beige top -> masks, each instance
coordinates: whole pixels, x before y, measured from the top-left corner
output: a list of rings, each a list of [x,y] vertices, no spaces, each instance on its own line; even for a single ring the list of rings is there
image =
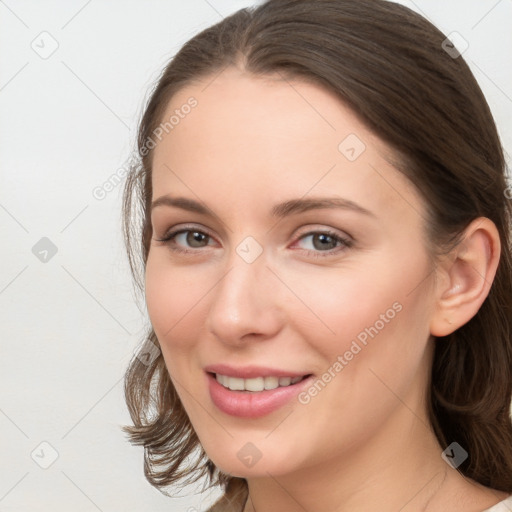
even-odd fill
[[[237,498],[230,502],[226,503],[223,498],[216,502],[207,512],[225,512],[229,511],[238,512],[243,509],[243,505],[245,502],[247,495],[244,496],[243,487],[238,494]],[[481,512],[512,512],[512,494],[509,497],[490,508],[489,508]]]
[[[482,512],[512,512],[512,495],[509,496],[509,497],[497,504],[492,507],[485,510]]]

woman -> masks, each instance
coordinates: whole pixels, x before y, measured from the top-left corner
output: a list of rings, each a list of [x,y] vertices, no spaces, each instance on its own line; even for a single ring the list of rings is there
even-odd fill
[[[488,105],[462,57],[441,32],[406,7],[379,0],[271,0],[256,8],[242,10],[192,38],[168,64],[145,110],[138,136],[140,164],[135,166],[125,186],[125,232],[132,269],[137,279],[138,240],[141,236],[145,294],[151,326],[140,356],[133,360],[126,374],[126,396],[134,426],[125,428],[133,443],[145,445],[147,478],[157,488],[206,475],[226,492],[211,511],[456,511],[511,510],[512,504],[512,430],[510,408],[512,385],[510,203],[507,199],[503,152]],[[142,234],[132,233],[137,203],[140,208]]]

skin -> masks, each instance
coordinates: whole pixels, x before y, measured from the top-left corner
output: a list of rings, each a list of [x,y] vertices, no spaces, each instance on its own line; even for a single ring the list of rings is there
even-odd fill
[[[427,418],[425,400],[436,335],[448,334],[471,319],[486,297],[498,263],[499,237],[492,221],[477,218],[468,228],[462,245],[434,266],[425,235],[426,207],[415,187],[387,161],[392,151],[372,133],[334,95],[315,85],[281,80],[278,76],[257,78],[233,67],[216,76],[182,89],[170,100],[164,119],[194,95],[199,105],[157,143],[153,156],[153,200],[167,195],[197,200],[208,207],[208,215],[164,205],[152,209],[153,236],[146,268],[146,296],[148,311],[174,385],[205,451],[220,470],[248,480],[250,496],[244,511],[366,511],[481,511],[505,498],[505,494],[481,486],[465,478],[445,463]],[[271,414],[253,420],[223,414],[211,401],[203,367],[209,364],[258,365],[321,376],[350,348],[352,341],[397,303],[402,308],[307,405],[294,400]],[[269,213],[275,204],[302,197],[338,197],[352,201],[371,213],[345,208],[321,208],[277,218]],[[352,162],[337,147],[349,134],[355,134],[367,148]],[[264,251],[249,264],[235,250],[250,235]],[[250,441],[261,454],[261,459],[249,469],[236,455]],[[169,243],[158,242],[174,227],[208,234],[198,242],[182,233]],[[352,242],[347,246],[328,238],[332,245],[319,243],[319,234],[328,230]],[[189,253],[176,252],[173,248],[189,249]]]

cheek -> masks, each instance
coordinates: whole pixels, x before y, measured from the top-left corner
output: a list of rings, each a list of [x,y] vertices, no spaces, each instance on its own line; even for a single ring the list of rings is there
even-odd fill
[[[204,324],[200,319],[205,296],[209,288],[201,278],[197,269],[191,270],[178,267],[171,265],[165,256],[164,251],[161,250],[149,255],[146,267],[145,282],[145,296],[149,317],[165,356],[165,352],[171,350],[178,351],[188,349],[193,346],[192,340],[197,339],[197,330]]]
[[[396,396],[403,398],[414,407],[427,379],[428,305],[430,299],[425,287],[421,286],[412,291],[427,274],[418,257],[416,267],[400,265],[398,260],[392,265],[385,265],[387,272],[357,273],[357,279],[345,275],[327,280],[315,279],[315,286],[304,286],[301,291],[316,308],[315,312],[335,334],[330,333],[319,321],[307,327],[305,319],[301,325],[294,323],[309,343],[313,355],[321,355],[322,365],[316,369],[317,380],[299,396],[298,414],[295,418],[297,429],[317,433],[315,442],[324,457],[330,456],[333,450],[342,449],[348,439],[355,443],[364,442],[365,436],[377,431],[400,403]]]
[[[412,403],[416,401],[427,381],[428,366],[429,312],[429,296],[425,289],[421,287],[411,293],[411,283],[416,281],[417,272],[403,272],[400,279],[394,279],[389,276],[373,286],[363,280],[359,283],[358,296],[362,299],[360,303],[344,310],[337,325],[340,332],[346,326],[345,334],[341,336],[337,351],[332,351],[330,361],[337,361],[338,381],[332,389],[333,393],[330,397],[342,410],[352,410],[354,417],[362,415],[361,420],[368,421],[371,416],[377,423],[388,414],[391,409],[397,405],[396,396],[404,397],[409,396]],[[374,403],[373,411],[361,411],[358,404]],[[368,293],[361,295],[363,289]]]
[[[289,322],[302,336],[323,362],[325,368],[314,368],[319,372],[324,372],[342,359],[335,369],[346,374],[345,378],[350,380],[369,379],[368,367],[381,368],[387,372],[398,366],[410,367],[419,364],[429,335],[430,296],[425,284],[418,286],[428,274],[428,262],[418,254],[414,266],[394,255],[393,259],[382,258],[365,267],[364,272],[349,268],[326,272],[316,271],[305,278],[288,274],[287,278],[297,296],[304,297],[309,310],[287,316]],[[373,268],[369,273],[366,268]]]

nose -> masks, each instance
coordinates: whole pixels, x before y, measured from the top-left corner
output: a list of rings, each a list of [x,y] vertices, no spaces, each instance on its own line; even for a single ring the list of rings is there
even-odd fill
[[[234,253],[226,272],[212,291],[211,305],[206,320],[206,327],[214,336],[224,343],[238,346],[251,339],[261,341],[274,337],[282,328],[284,320],[284,313],[278,290],[278,281],[268,267],[263,253],[255,262],[248,263]]]

